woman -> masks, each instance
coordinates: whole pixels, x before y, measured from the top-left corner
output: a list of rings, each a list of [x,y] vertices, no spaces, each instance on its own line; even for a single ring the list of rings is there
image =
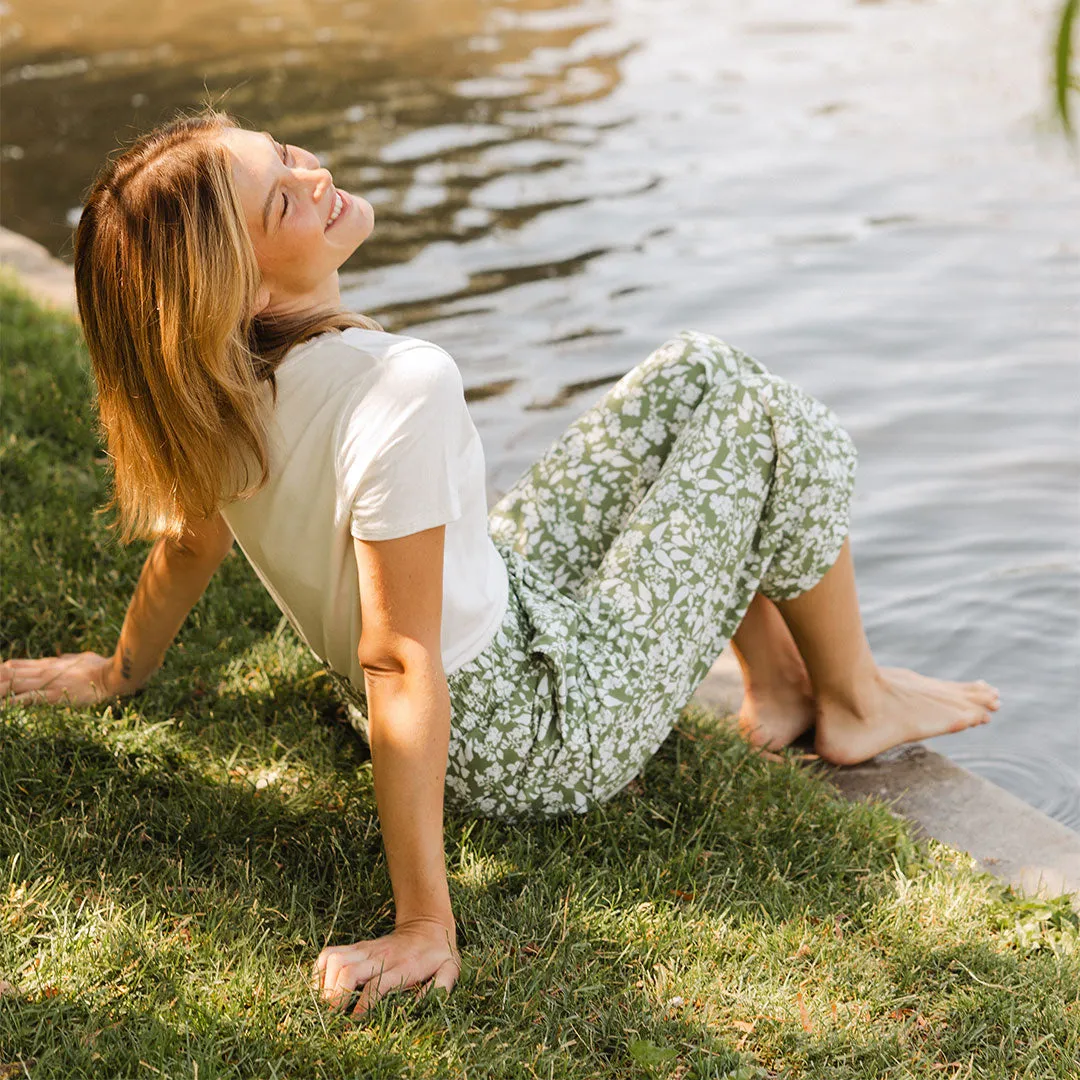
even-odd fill
[[[430,342],[392,335],[341,308],[337,269],[373,231],[373,210],[361,197],[340,191],[313,155],[212,113],[167,124],[109,163],[91,190],[76,236],[76,286],[114,478],[122,536],[155,538],[111,658],[91,653],[4,663],[0,692],[10,700],[93,702],[143,686],[235,539],[295,629],[334,675],[370,744],[378,809],[396,906],[395,930],[382,938],[322,950],[312,978],[325,998],[343,1008],[360,986],[357,1012],[393,989],[421,984],[451,989],[460,971],[442,847],[443,804],[506,817],[583,811],[618,792],[654,753],[717,655],[731,639],[746,681],[740,728],[758,746],[783,747],[814,725],[816,751],[833,763],[856,763],[899,743],[986,722],[998,703],[994,688],[877,667],[862,629],[846,530],[857,455],[850,439],[825,406],[710,335],[684,331],[637,366],[571,427],[488,515],[482,451],[453,360]]]

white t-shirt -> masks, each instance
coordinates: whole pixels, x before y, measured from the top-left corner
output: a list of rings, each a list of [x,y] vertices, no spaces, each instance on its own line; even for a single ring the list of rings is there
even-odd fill
[[[315,655],[363,691],[364,679],[357,654],[362,622],[357,568],[352,539],[386,540],[445,524],[441,650],[446,675],[476,656],[493,637],[507,608],[507,569],[488,532],[484,452],[467,407],[460,373],[453,359],[440,347],[419,339],[352,327],[341,334],[327,333],[290,351],[277,370],[278,400],[269,429],[270,481],[255,496],[227,504],[221,511],[242,551],[277,604]]]

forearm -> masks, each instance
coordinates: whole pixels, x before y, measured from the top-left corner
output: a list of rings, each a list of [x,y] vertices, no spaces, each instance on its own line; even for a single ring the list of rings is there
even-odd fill
[[[377,806],[395,901],[397,925],[419,917],[438,919],[451,929],[454,924],[446,877],[443,838],[443,800],[450,725],[450,700],[445,676],[437,663],[423,663],[404,672],[365,671],[369,719],[369,733]]]
[[[165,540],[158,540],[153,546],[145,562],[123,623],[113,660],[114,692],[130,692],[142,686],[163,662],[164,654],[192,608],[201,596],[221,560],[186,552]]]

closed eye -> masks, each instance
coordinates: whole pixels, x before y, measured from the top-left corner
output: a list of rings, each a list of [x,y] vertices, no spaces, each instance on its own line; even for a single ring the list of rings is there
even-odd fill
[[[281,157],[283,164],[289,166],[287,146],[278,143]],[[287,194],[282,191],[283,205],[280,219],[283,219],[288,208],[288,201]]]

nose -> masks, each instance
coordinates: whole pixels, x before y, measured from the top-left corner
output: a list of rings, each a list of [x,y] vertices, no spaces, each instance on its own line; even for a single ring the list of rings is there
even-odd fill
[[[333,178],[328,169],[320,167],[305,168],[299,167],[293,167],[293,173],[304,185],[309,187],[314,202],[319,202],[327,191],[333,189]]]

